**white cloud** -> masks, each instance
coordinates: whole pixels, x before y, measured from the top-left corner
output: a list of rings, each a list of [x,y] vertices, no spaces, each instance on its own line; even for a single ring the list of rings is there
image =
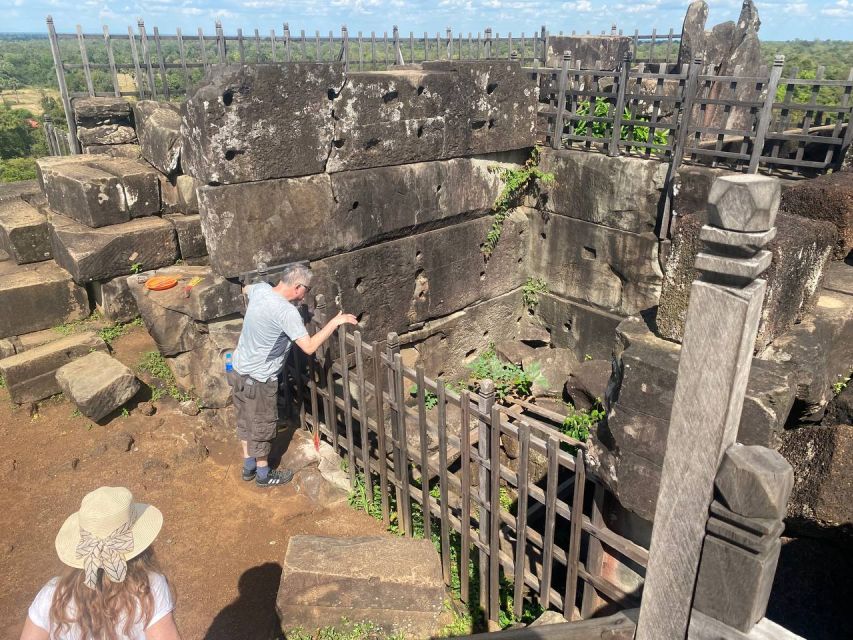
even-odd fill
[[[588,13],[594,10],[592,4],[589,0],[578,0],[573,2],[568,2],[561,4],[562,8],[568,11],[572,11],[580,13]]]
[[[820,10],[821,15],[838,18],[849,18],[853,17],[853,4],[851,4],[850,0],[837,0],[834,5],[830,5],[826,6]]]

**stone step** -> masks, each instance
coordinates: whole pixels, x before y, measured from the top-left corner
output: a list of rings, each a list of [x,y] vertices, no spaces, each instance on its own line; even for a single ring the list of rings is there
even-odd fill
[[[139,382],[129,368],[106,353],[97,351],[64,365],[56,371],[56,380],[65,396],[86,416],[95,422],[102,419],[123,405],[134,396],[139,389]]]
[[[18,264],[34,263],[50,259],[51,251],[49,227],[47,218],[34,207],[21,199],[13,199],[0,203],[0,247]]]
[[[69,273],[51,261],[31,265],[15,266],[0,269],[0,337],[5,337],[26,334],[84,318],[89,315],[89,304],[86,290],[74,283]]]
[[[53,215],[51,219],[53,255],[56,262],[69,271],[76,282],[81,283],[96,280],[105,280],[137,271],[153,269],[174,263],[177,257],[177,245],[174,227],[169,221],[156,217],[143,218],[102,228],[94,229],[61,215]]]
[[[83,332],[56,340],[4,359],[0,361],[0,374],[4,379],[12,401],[18,403],[37,401],[59,393],[61,389],[56,379],[56,371],[64,365],[93,351],[107,352],[106,343],[93,332]]]
[[[158,213],[161,207],[158,174],[151,166],[137,160],[99,155],[78,155],[42,158],[37,161],[38,176],[51,209],[93,228],[122,223],[134,218]]]

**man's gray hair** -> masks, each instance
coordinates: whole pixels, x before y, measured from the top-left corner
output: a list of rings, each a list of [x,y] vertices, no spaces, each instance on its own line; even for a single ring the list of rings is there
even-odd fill
[[[289,265],[281,274],[280,279],[281,283],[289,286],[293,286],[301,284],[307,286],[311,284],[313,274],[308,264],[300,264]]]

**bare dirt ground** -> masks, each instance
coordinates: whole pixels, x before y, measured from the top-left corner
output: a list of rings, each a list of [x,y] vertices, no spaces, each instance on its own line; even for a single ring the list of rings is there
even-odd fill
[[[0,92],[0,99],[7,101],[10,106],[14,108],[20,108],[29,110],[36,117],[40,116],[43,112],[41,104],[41,98],[45,95],[59,100],[59,94],[57,90],[52,88],[30,87],[22,87],[15,90],[9,89]]]
[[[83,495],[102,485],[127,486],[139,501],[151,503],[163,511],[165,523],[154,547],[177,594],[176,620],[184,640],[264,640],[278,637],[274,605],[281,574],[281,564],[290,535],[301,534],[344,536],[381,533],[381,523],[346,506],[326,510],[295,491],[292,486],[263,490],[239,479],[241,461],[232,428],[206,411],[195,417],[185,416],[171,399],[159,400],[155,415],[146,418],[135,405],[144,395],[129,403],[129,416],[116,415],[100,426],[75,413],[73,405],[61,397],[45,400],[36,407],[14,406],[4,388],[0,392],[0,621],[0,640],[17,639],[30,602],[42,585],[63,569],[53,550],[54,537],[65,518],[77,509]],[[114,355],[134,369],[142,353],[156,349],[145,330],[139,327],[114,342]],[[280,440],[287,441],[292,428],[281,428]]]

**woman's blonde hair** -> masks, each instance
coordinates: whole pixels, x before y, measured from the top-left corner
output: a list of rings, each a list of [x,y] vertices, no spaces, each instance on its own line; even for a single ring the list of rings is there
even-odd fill
[[[154,601],[149,581],[149,572],[163,574],[151,548],[147,548],[143,553],[127,562],[127,575],[123,582],[115,583],[105,578],[103,570],[99,570],[97,587],[93,590],[84,584],[85,570],[71,568],[59,579],[50,609],[51,628],[55,630],[51,637],[57,640],[76,625],[80,632],[82,640],[118,640],[129,637],[134,623],[141,622],[144,629],[149,624],[154,612]],[[124,620],[123,628],[117,629],[116,624],[120,619]]]

